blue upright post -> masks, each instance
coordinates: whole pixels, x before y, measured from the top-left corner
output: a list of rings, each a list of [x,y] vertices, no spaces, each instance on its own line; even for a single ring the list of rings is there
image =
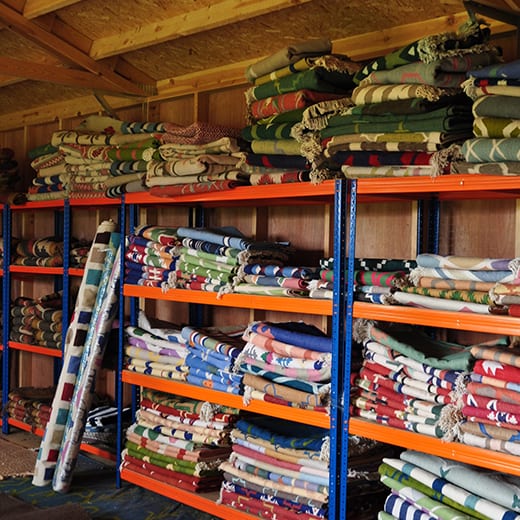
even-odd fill
[[[2,433],[7,434],[9,431],[7,408],[10,379],[9,381],[9,340],[10,318],[10,275],[9,271],[11,255],[11,211],[9,205],[3,205],[2,233],[4,244],[4,251],[2,271],[3,276],[2,293],[2,345],[3,349],[2,360]]]
[[[121,462],[121,453],[123,445],[123,423],[122,419],[123,405],[123,388],[122,377],[123,361],[124,343],[125,309],[123,292],[124,284],[124,253],[126,245],[126,217],[125,198],[123,193],[119,211],[119,229],[121,238],[120,243],[121,250],[120,261],[119,300],[119,307],[118,352],[116,386],[117,424],[116,449],[116,487],[121,488],[120,466]]]
[[[62,338],[61,342],[62,348],[62,358],[56,361],[54,376],[55,384],[57,383],[64,354],[65,340],[68,327],[70,323],[70,258],[71,236],[71,213],[69,199],[64,199],[63,221],[60,226],[59,219],[57,213],[55,216],[55,224],[58,236],[63,232],[63,267],[62,296]],[[58,229],[59,225],[62,229]]]
[[[332,359],[331,384],[330,439],[329,518],[333,519],[346,518],[345,511],[346,503],[341,485],[343,472],[340,448],[343,444],[342,440],[344,433],[344,414],[343,367],[345,360],[345,332],[346,301],[345,297],[346,249],[346,227],[345,210],[347,198],[347,180],[337,180],[335,184],[334,216],[334,260],[333,271],[334,277],[333,300],[332,335]]]

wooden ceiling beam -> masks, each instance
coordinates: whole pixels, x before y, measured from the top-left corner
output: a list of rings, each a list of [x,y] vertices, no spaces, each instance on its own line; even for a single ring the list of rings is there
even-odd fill
[[[23,16],[28,19],[33,19],[38,17],[58,10],[77,3],[81,0],[26,0],[23,9]]]
[[[109,68],[97,62],[89,56],[40,26],[32,21],[25,18],[17,12],[7,6],[4,2],[0,2],[0,17],[10,29],[17,32],[26,38],[36,43],[51,53],[59,57],[75,64],[97,76],[105,82],[106,90],[114,91],[118,91],[122,94],[129,95],[133,95],[142,97],[146,95],[140,87],[120,76]]]
[[[225,0],[197,9],[149,24],[144,23],[132,30],[93,40],[89,55],[95,59],[98,59],[135,50],[186,36],[203,32],[234,23],[309,2],[310,0]]]
[[[119,89],[112,85],[107,83],[103,78],[94,74],[85,71],[55,66],[43,65],[39,63],[32,63],[10,58],[0,57],[0,70],[5,74],[13,78],[20,78],[66,85],[97,91],[114,92],[119,92]]]

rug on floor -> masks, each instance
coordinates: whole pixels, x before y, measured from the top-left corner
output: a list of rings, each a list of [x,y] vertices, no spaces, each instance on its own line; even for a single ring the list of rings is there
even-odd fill
[[[0,440],[0,480],[6,478],[32,475],[33,474],[37,453],[33,450],[27,449],[14,443],[1,439]]]
[[[66,504],[78,504],[94,520],[134,520],[138,519],[149,520],[217,520],[214,516],[195,510],[175,501],[129,483],[123,482],[120,488],[116,487],[115,475],[113,471],[108,472],[104,471],[99,472],[91,470],[74,474],[70,491],[66,493],[59,493],[54,491],[51,486],[38,487],[33,485],[31,477],[11,478],[0,481],[0,493],[5,493],[18,498],[29,504],[36,505],[41,508],[55,507]]]
[[[79,504],[65,504],[43,509],[27,503],[20,499],[6,493],[0,493],[0,518],[7,520],[40,520],[44,518],[51,520],[69,520],[74,517],[74,520],[90,520],[91,518]]]

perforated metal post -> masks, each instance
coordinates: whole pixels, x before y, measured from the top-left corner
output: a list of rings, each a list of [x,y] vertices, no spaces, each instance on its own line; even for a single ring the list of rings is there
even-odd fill
[[[9,269],[11,256],[11,211],[8,205],[3,205],[2,226],[2,233],[4,244],[4,251],[2,271],[3,271],[2,288],[2,320],[3,324],[2,331],[2,343],[3,347],[2,362],[2,433],[7,434],[9,431],[7,408],[10,379],[9,381],[9,340],[10,318],[10,297],[11,289]]]
[[[335,184],[334,213],[334,257],[333,272],[334,276],[333,295],[332,340],[332,353],[330,423],[329,508],[329,519],[346,518],[345,512],[346,504],[346,488],[343,484],[344,470],[341,454],[341,447],[343,443],[344,429],[344,387],[343,367],[345,362],[346,312],[345,286],[346,263],[346,226],[345,211],[347,200],[347,180],[337,180]]]

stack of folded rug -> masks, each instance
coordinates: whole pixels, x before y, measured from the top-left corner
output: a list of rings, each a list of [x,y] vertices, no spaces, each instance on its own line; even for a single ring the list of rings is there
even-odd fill
[[[18,162],[14,157],[14,152],[11,148],[3,147],[0,150],[0,193],[8,193],[14,191],[20,179],[18,166]]]
[[[191,399],[175,396],[144,388],[140,405],[135,422],[127,429],[125,449],[122,453],[122,469],[127,469],[156,479],[160,482],[193,492],[204,492],[218,489],[222,481],[221,473],[218,468],[221,462],[227,459],[231,451],[230,433],[238,417],[238,410]]]
[[[329,493],[329,446],[328,431],[314,427],[273,418],[252,416],[246,419],[240,419],[232,433],[232,453],[227,461],[223,462],[220,467],[224,475],[219,502],[223,504],[261,518],[274,518],[286,520],[322,520],[327,518]]]
[[[386,500],[383,511],[379,513],[377,519],[386,520],[397,518],[440,518],[444,519],[471,518],[502,520],[520,518],[520,509],[517,498],[520,492],[520,480],[517,476],[509,475],[459,462],[411,450],[401,452],[399,458],[385,457],[379,469],[382,483],[392,490]]]
[[[505,292],[518,290],[518,268],[516,258],[500,258],[468,257],[453,255],[441,255],[430,253],[421,253],[416,258],[417,266],[410,274],[408,283],[403,283],[385,302],[424,308],[484,314],[507,314],[509,308],[503,304],[503,300],[493,297],[495,287],[499,284]]]
[[[44,428],[49,420],[52,400],[55,392],[55,387],[16,387],[8,393],[7,412],[10,417],[36,428]]]
[[[454,439],[458,420],[458,400],[464,388],[465,378],[473,360],[468,347],[435,339],[419,329],[390,325],[387,330],[373,323],[356,319],[354,338],[363,348],[363,362],[358,374],[354,374],[353,383],[357,392],[352,401],[352,413],[362,418],[382,424],[439,438]]]
[[[201,327],[183,326],[182,331],[182,336],[187,345],[187,353],[185,362],[187,369],[187,382],[191,384],[238,395],[243,393],[242,376],[235,368],[237,358],[240,354],[244,345],[242,338],[244,327],[237,326],[233,327]]]
[[[245,270],[252,266],[264,265],[281,266],[287,262],[293,250],[287,243],[267,241],[258,241],[246,237],[237,229],[233,227],[217,228],[200,228],[178,227],[177,234],[182,243],[178,250],[180,254],[177,264],[177,286],[182,288],[217,292],[220,294],[232,292],[238,292],[250,294],[267,293],[255,284],[248,284],[243,277]],[[277,286],[272,290],[278,293],[284,289]],[[287,295],[291,294],[286,290]]]
[[[352,76],[360,67],[345,56],[333,54],[331,42],[326,39],[316,39],[293,44],[253,64],[246,69],[246,77],[253,85],[246,92],[248,124],[242,131],[242,138],[250,145],[242,168],[250,173],[251,184],[284,183],[306,181],[310,180],[309,162],[302,156],[300,144],[292,132],[293,127],[302,120],[303,111],[322,101],[329,101],[340,106],[343,98],[354,88]]]
[[[471,103],[461,88],[468,70],[486,66],[498,61],[498,50],[488,44],[489,32],[476,21],[469,21],[455,33],[443,33],[422,38],[369,63],[353,77],[357,85],[352,92],[350,104],[340,108],[323,101],[317,114],[304,114],[301,125],[297,132],[306,156],[313,163],[313,175],[318,180],[329,177],[331,170],[347,178],[421,176],[446,174],[453,152],[449,145],[462,142],[472,135]]]
[[[152,326],[142,311],[139,315],[139,321],[137,325],[130,325],[125,328],[126,340],[124,349],[125,355],[125,366],[127,370],[162,378],[182,381],[186,381],[187,367],[185,362],[187,353],[186,343],[181,333],[181,329],[171,325],[167,326]]]
[[[327,413],[329,401],[332,357],[332,339],[316,327],[302,322],[255,322],[250,324],[243,337],[247,342],[237,362],[237,366],[244,375],[244,400],[247,404],[251,398],[298,408],[310,409]]]
[[[162,138],[162,143],[159,149],[159,157],[148,163],[145,184],[152,196],[165,197],[178,196],[188,194],[227,190],[249,183],[247,174],[240,169],[239,164],[242,158],[237,140],[239,130],[205,122],[197,121],[188,126],[175,125],[171,123],[164,124],[168,132],[167,137]]]
[[[12,261],[13,265],[35,266],[42,267],[58,267],[63,266],[63,239],[59,237],[50,236],[37,239],[22,239],[17,242]]]
[[[398,287],[416,265],[416,260],[407,260],[384,258],[354,258],[354,296],[356,300],[374,303],[384,303],[384,297],[390,295],[394,288]],[[318,278],[309,282],[309,294],[310,298],[332,299],[334,286],[334,259],[330,257],[320,259],[320,269]]]
[[[136,227],[133,232],[127,238],[128,245],[125,251],[125,283],[153,287],[170,288],[175,285],[175,275],[177,258],[176,247],[179,242],[176,229],[154,225],[143,224]]]
[[[62,344],[62,294],[59,292],[52,293],[36,299],[21,297],[16,298],[11,306],[10,312],[11,320],[11,325],[9,335],[11,341],[29,344],[39,345],[45,347],[59,349]]]
[[[465,92],[473,101],[472,109],[474,117],[473,136],[465,141],[460,148],[460,156],[452,163],[451,173],[460,173],[498,175],[520,175],[520,59],[506,63],[500,63],[479,69],[467,71],[468,79],[463,85]]]
[[[475,345],[471,347],[471,353],[475,360],[469,380],[461,397],[460,420],[458,427],[458,440],[466,444],[511,454],[520,455],[520,430],[519,426],[520,414],[520,350],[515,344],[504,338],[501,344],[492,345],[488,344]]]

